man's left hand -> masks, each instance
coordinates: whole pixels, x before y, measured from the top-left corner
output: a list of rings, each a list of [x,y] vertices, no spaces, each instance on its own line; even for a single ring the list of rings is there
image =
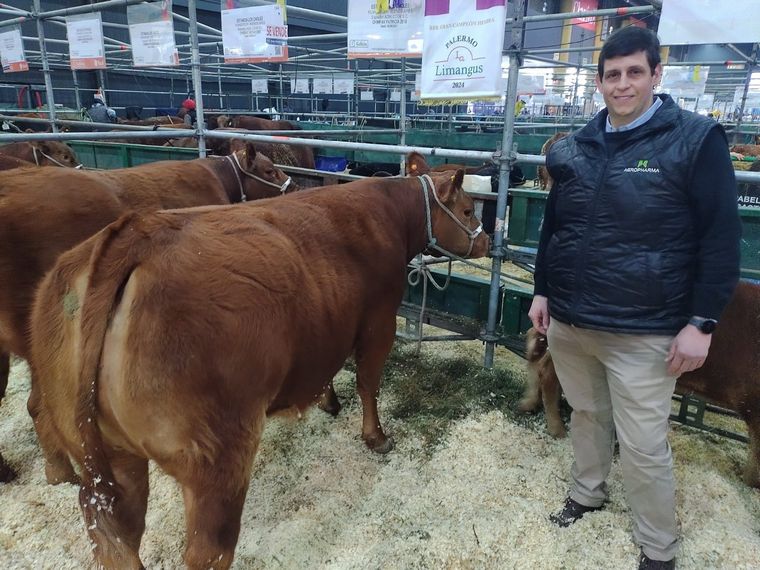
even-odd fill
[[[712,335],[703,333],[692,325],[686,325],[678,334],[672,342],[666,361],[668,362],[668,374],[675,376],[679,376],[684,373],[698,369],[703,365],[708,353],[711,342]]]

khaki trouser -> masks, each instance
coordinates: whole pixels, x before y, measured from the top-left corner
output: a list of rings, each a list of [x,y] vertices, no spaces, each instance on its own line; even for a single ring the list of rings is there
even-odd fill
[[[675,556],[677,548],[677,531],[675,515],[675,489],[671,451],[667,438],[669,416],[676,377],[668,376],[666,358],[672,340],[672,336],[622,334],[584,329],[564,324],[553,319],[548,330],[548,343],[559,379],[568,402],[573,408],[570,433],[575,459],[572,469],[573,486],[570,497],[584,506],[600,506],[607,497],[606,480],[612,464],[615,431],[619,442],[620,458],[628,502],[634,517],[634,537],[649,558],[667,561]]]

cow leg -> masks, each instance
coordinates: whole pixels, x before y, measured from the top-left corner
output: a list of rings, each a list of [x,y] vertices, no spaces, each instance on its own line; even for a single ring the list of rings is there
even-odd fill
[[[2,455],[0,453],[0,482],[4,483],[12,481],[16,476],[15,472],[8,464]]]
[[[540,376],[541,391],[547,425],[547,431],[555,438],[564,438],[566,435],[566,429],[560,414],[560,410],[561,388],[553,366],[541,371]]]
[[[393,440],[384,434],[378,415],[377,402],[383,366],[395,339],[395,311],[393,320],[386,322],[372,322],[373,326],[368,326],[357,344],[355,357],[357,369],[356,377],[357,383],[357,390],[361,399],[363,411],[362,438],[371,450],[378,453],[388,453],[393,447]]]
[[[148,467],[148,460],[125,452],[118,452],[110,456],[109,461],[114,477],[114,481],[108,481],[98,474],[85,473],[80,491],[80,501],[88,534],[94,546],[93,551],[98,567],[131,570],[145,570],[139,558],[139,551],[141,540],[145,527],[145,518],[149,490]]]
[[[335,417],[337,416],[342,408],[342,406],[334,390],[333,380],[331,381],[320,397],[318,403],[318,407],[324,411]]]
[[[45,460],[45,469],[46,479],[49,484],[54,485],[66,482],[75,484],[79,484],[79,478],[74,470],[68,455],[61,443],[58,432],[42,402],[40,395],[39,382],[34,382],[34,372],[32,372],[32,386],[27,405],[27,409],[33,421],[34,426]]]
[[[743,477],[745,483],[751,487],[760,487],[760,415],[759,415],[754,415],[746,420],[749,438],[749,444],[748,455]]]
[[[266,415],[263,407],[250,422],[254,430],[241,433],[225,432],[225,442],[211,462],[204,457],[183,467],[178,479],[182,485],[185,508],[187,544],[183,559],[189,570],[226,570],[231,566],[240,531],[242,511],[249,484],[251,467],[260,441]]]
[[[5,397],[10,369],[10,354],[7,352],[0,352],[0,402]]]

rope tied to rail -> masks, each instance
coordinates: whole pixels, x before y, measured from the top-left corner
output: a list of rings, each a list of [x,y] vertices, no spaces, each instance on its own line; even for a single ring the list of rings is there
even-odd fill
[[[446,290],[450,282],[452,263],[452,259],[448,258],[448,269],[445,282],[442,285],[437,282],[432,273],[429,266],[422,255],[419,255],[409,263],[410,269],[407,280],[412,287],[415,287],[422,281],[423,290],[419,318],[418,332],[416,342],[416,349],[418,353],[421,351],[422,337],[423,339],[422,326],[426,308],[428,289],[428,283],[431,283],[437,290],[441,291]]]

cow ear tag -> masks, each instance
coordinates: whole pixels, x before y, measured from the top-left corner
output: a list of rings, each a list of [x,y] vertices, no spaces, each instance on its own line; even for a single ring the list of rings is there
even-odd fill
[[[413,170],[417,170],[417,166],[416,164],[412,164],[411,169]]]

